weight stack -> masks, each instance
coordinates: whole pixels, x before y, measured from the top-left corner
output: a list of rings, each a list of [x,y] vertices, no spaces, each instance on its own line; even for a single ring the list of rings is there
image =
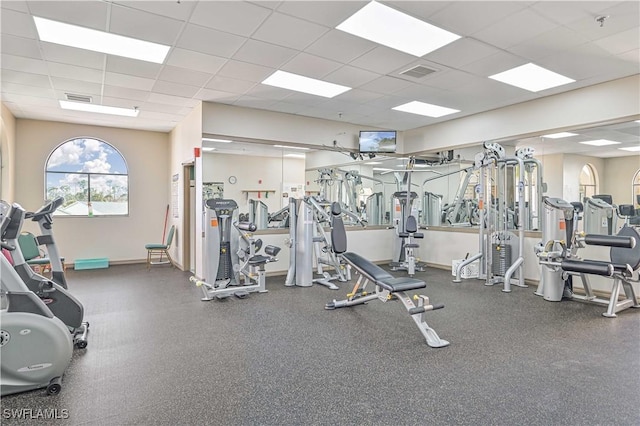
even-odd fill
[[[504,244],[492,243],[492,271],[493,275],[500,276],[504,276],[509,267],[512,263],[512,247],[508,244]]]
[[[220,256],[219,265],[216,278],[216,281],[229,279],[232,277],[233,269],[232,271],[231,251],[230,242],[222,242],[220,248]]]

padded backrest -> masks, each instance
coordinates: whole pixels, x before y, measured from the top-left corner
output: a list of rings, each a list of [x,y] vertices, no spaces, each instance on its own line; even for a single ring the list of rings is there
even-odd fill
[[[26,261],[36,258],[40,256],[40,252],[34,235],[28,232],[24,232],[19,235],[18,240],[18,244],[25,260]]]
[[[406,232],[410,233],[414,233],[418,230],[416,218],[412,215],[411,215],[407,217],[407,219],[405,229]]]
[[[636,228],[627,226],[623,226],[617,235],[618,236],[635,237],[635,247],[630,249],[628,248],[612,247],[610,251],[610,258],[612,263],[617,264],[629,264],[633,270],[637,270],[640,266],[640,234]]]
[[[331,236],[332,248],[335,253],[340,254],[347,252],[347,243],[346,232],[343,220],[342,221],[341,210],[339,203],[333,202],[331,207],[332,219]]]
[[[167,236],[167,238],[166,243],[167,247],[171,246],[172,241],[174,236],[175,230],[175,225],[172,225]]]

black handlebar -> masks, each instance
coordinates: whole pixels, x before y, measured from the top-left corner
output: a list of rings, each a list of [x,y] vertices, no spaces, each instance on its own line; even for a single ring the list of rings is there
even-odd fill
[[[43,217],[51,214],[57,210],[64,202],[64,197],[58,197],[43,206],[35,212],[28,212],[25,214],[25,218],[30,218],[34,221],[38,221]]]

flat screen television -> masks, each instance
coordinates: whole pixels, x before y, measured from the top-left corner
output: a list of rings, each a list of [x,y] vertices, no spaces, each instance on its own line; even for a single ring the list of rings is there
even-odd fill
[[[396,153],[396,131],[359,131],[359,153]]]

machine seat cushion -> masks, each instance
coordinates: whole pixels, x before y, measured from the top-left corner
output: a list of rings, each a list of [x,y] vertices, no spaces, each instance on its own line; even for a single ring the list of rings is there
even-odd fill
[[[160,250],[167,249],[168,247],[167,245],[163,244],[156,243],[154,244],[147,244],[145,245],[145,249],[150,250]]]
[[[631,237],[635,239],[635,247],[630,249],[626,248],[614,247],[611,248],[610,255],[611,263],[616,264],[628,264],[635,272],[640,266],[640,234],[636,228],[627,226],[623,226],[616,236]]]
[[[371,278],[372,280],[377,281],[385,279],[393,279],[393,276],[388,272],[366,259],[356,253],[352,252],[343,253],[343,258],[349,263],[364,274]]]
[[[256,255],[252,257],[248,260],[248,261],[250,265],[258,265],[266,263],[270,261],[270,257],[262,255]]]
[[[422,233],[414,233],[413,236],[415,238],[424,238],[424,234]]]
[[[398,236],[402,238],[406,238],[409,237],[410,234],[407,232],[400,232],[399,231]]]
[[[426,283],[421,280],[410,278],[389,278],[387,279],[379,280],[375,283],[383,288],[392,292],[399,292],[417,289],[424,288],[426,287]]]

